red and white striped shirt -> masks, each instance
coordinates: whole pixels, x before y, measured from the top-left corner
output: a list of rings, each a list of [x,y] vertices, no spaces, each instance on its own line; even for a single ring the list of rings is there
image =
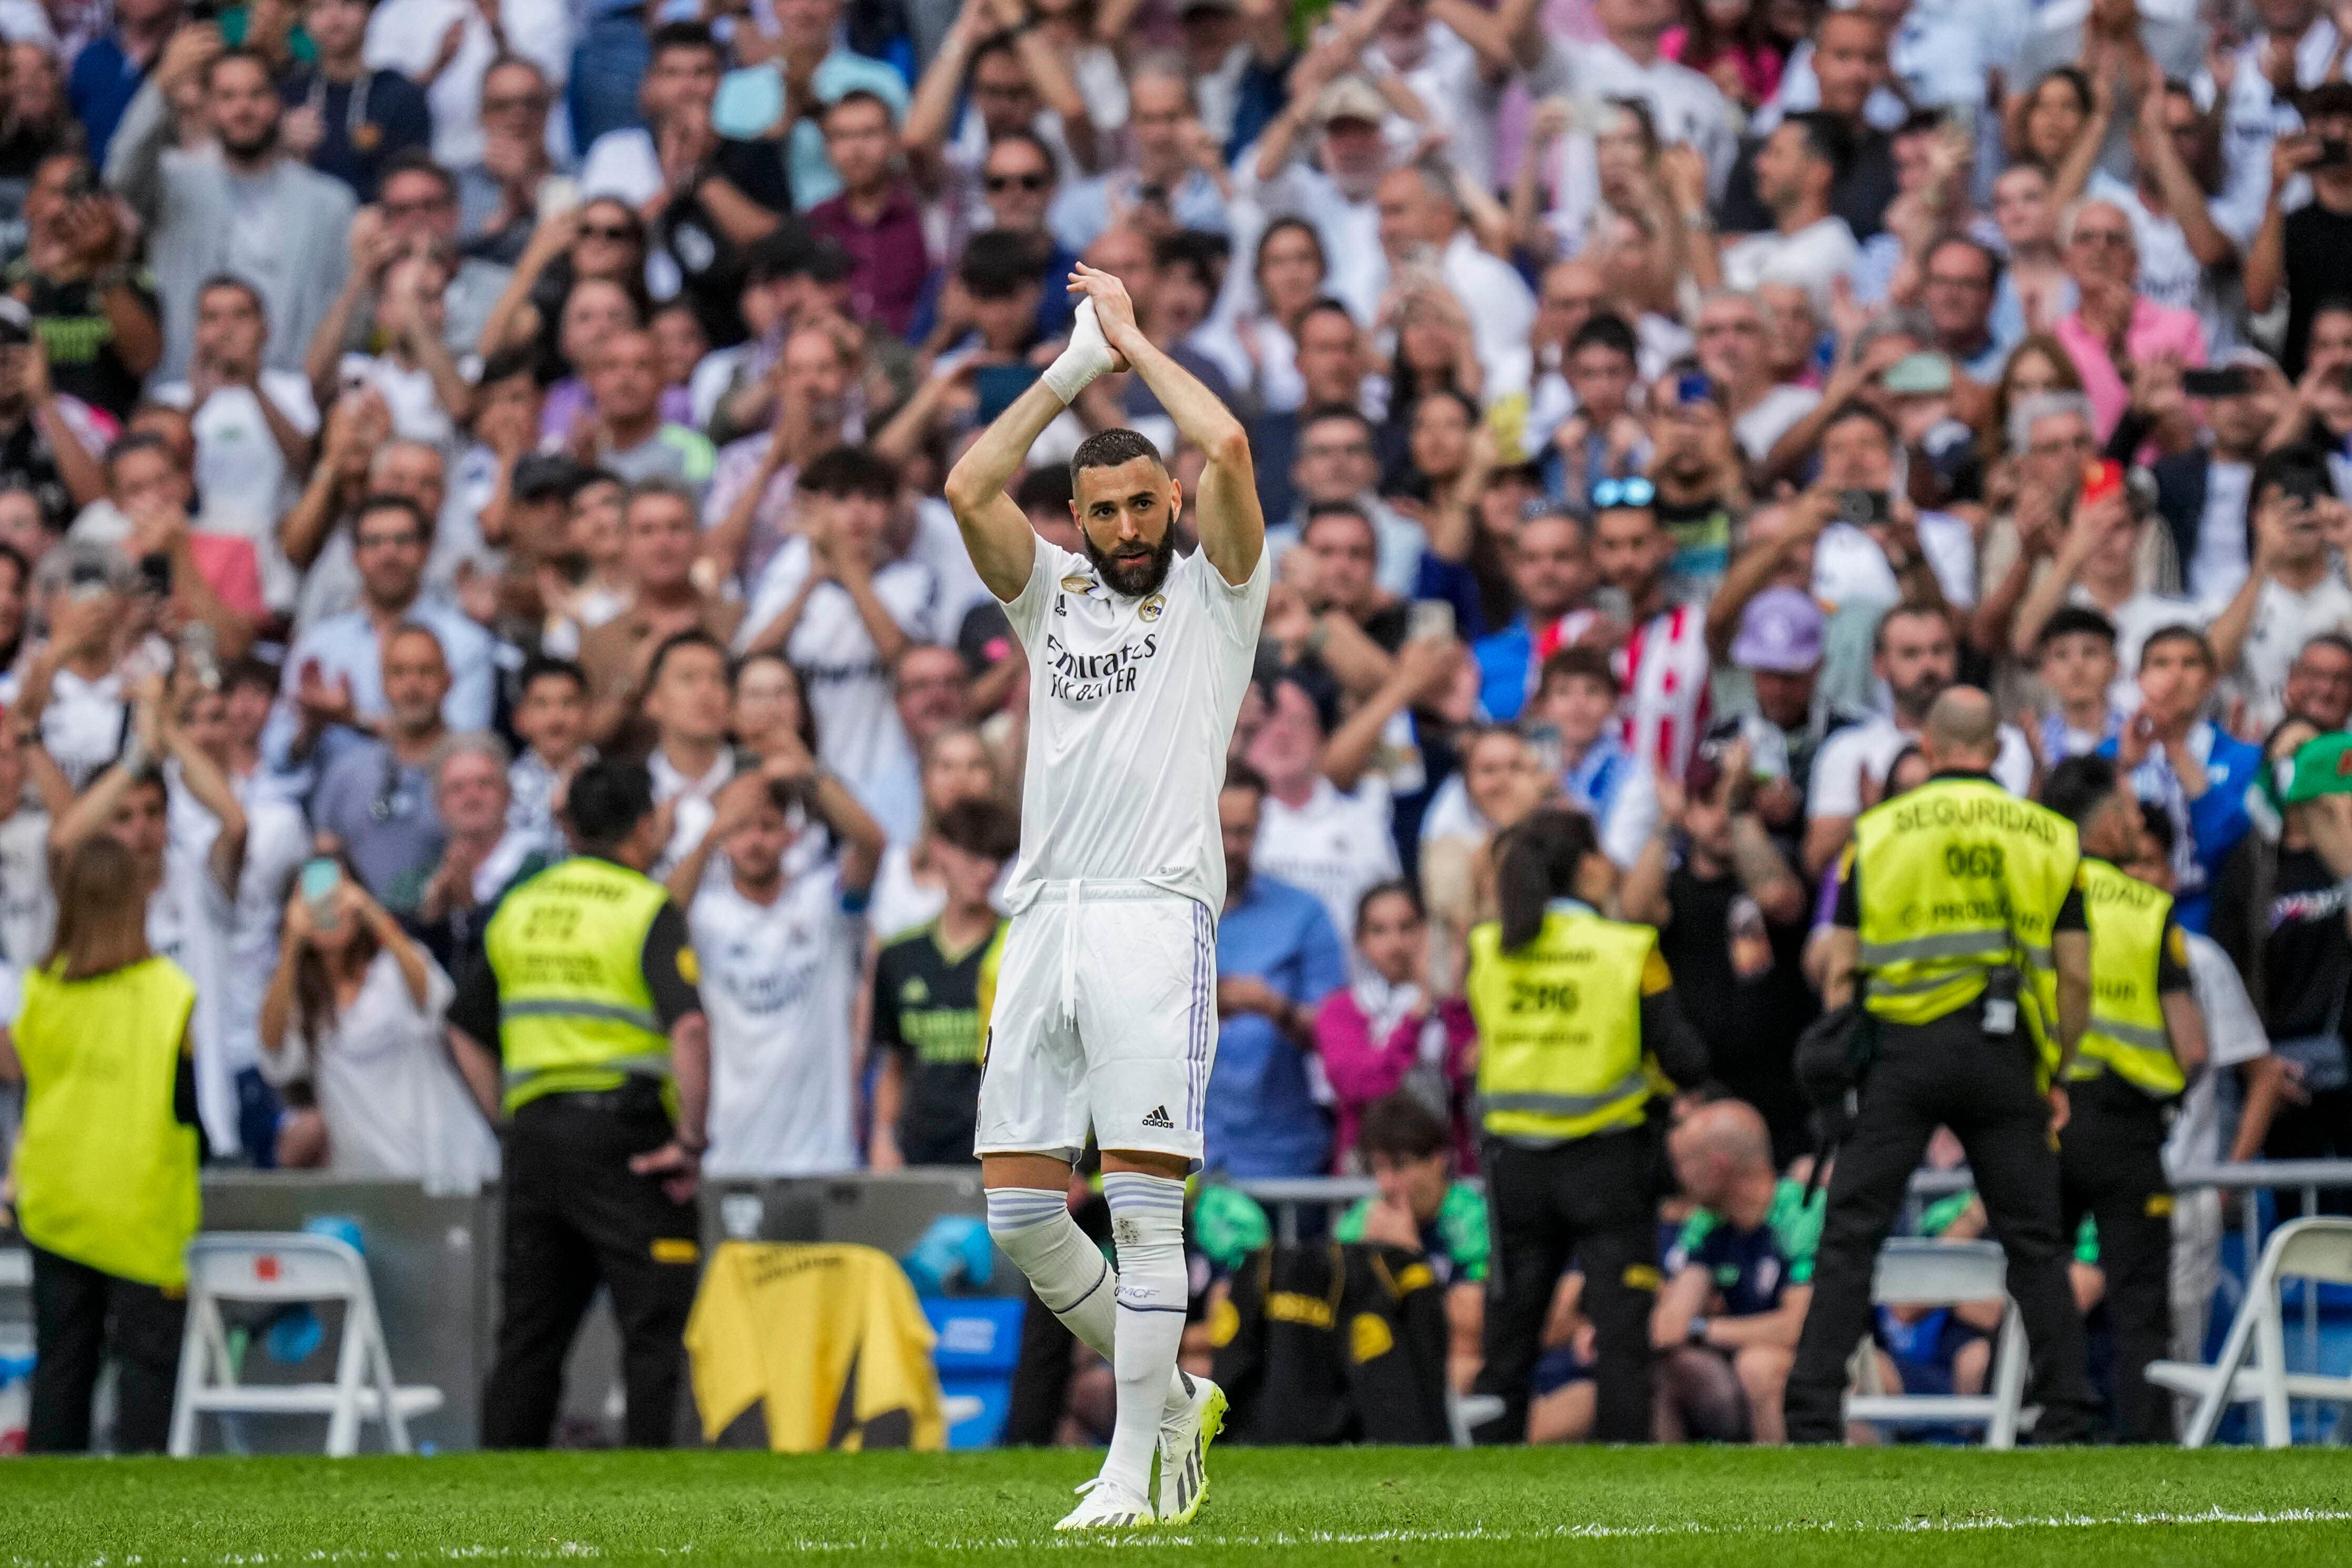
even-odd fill
[[[1665,777],[1680,781],[1710,718],[1710,655],[1706,643],[1704,606],[1680,605],[1655,615],[1633,632],[1615,659],[1624,695],[1621,706],[1626,747]]]

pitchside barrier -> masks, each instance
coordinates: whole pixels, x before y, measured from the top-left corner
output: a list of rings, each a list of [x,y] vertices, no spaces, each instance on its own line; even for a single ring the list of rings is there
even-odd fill
[[[497,1316],[499,1232],[497,1194],[431,1194],[413,1184],[341,1181],[318,1174],[209,1170],[204,1180],[204,1228],[221,1231],[318,1230],[352,1243],[365,1256],[394,1368],[400,1382],[441,1387],[446,1405],[410,1424],[420,1451],[469,1449],[478,1444],[480,1388],[490,1361]],[[865,1243],[903,1258],[940,1217],[983,1218],[984,1204],[976,1168],[758,1181],[711,1179],[701,1200],[706,1250],[723,1239]],[[2215,1336],[2234,1313],[2246,1268],[2283,1198],[2299,1197],[2304,1213],[2315,1211],[2321,1193],[2352,1193],[2352,1160],[2223,1166],[2183,1174],[2179,1189],[2213,1188],[2236,1197],[2244,1252],[2228,1245]],[[619,1428],[618,1339],[609,1311],[600,1299],[572,1356],[558,1441],[592,1446],[615,1441]],[[340,1322],[296,1309],[235,1324],[247,1381],[298,1383],[330,1377]],[[1321,1236],[1338,1211],[1375,1189],[1367,1177],[1247,1180],[1235,1184],[1267,1207],[1278,1239]],[[316,1425],[278,1418],[238,1417],[209,1447],[252,1452],[318,1452]],[[22,1249],[0,1232],[0,1353],[30,1343],[30,1308]],[[2303,1366],[2319,1366],[2327,1320],[2345,1312],[2328,1291],[2302,1291],[2300,1333],[2290,1328],[2290,1351]],[[1970,1185],[1967,1171],[1920,1171],[1912,1183],[1913,1208]],[[1018,1294],[1017,1275],[1000,1256],[985,1293]],[[0,1426],[19,1392],[0,1375]]]

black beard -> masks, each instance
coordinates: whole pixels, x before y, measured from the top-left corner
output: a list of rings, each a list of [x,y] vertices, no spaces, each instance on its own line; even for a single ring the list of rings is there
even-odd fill
[[[273,122],[253,140],[244,143],[232,142],[224,138],[222,143],[223,151],[237,162],[249,163],[258,160],[275,148],[278,139],[278,126]]]
[[[1130,598],[1143,598],[1160,590],[1171,566],[1174,553],[1173,528],[1163,533],[1161,540],[1139,564],[1123,568],[1097,546],[1090,536],[1083,536],[1086,553],[1108,585],[1115,593]]]

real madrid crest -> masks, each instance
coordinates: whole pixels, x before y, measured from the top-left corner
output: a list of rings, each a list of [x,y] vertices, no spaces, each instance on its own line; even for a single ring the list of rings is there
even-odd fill
[[[1166,602],[1164,593],[1154,593],[1145,600],[1140,606],[1138,612],[1140,620],[1147,622],[1156,622],[1163,613]]]

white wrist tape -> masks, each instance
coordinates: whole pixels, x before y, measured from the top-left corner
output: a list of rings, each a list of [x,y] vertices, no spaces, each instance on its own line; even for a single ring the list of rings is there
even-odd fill
[[[1093,298],[1083,298],[1076,309],[1073,330],[1069,344],[1053,364],[1044,371],[1041,379],[1066,406],[1098,376],[1111,370],[1115,358],[1098,322]]]

